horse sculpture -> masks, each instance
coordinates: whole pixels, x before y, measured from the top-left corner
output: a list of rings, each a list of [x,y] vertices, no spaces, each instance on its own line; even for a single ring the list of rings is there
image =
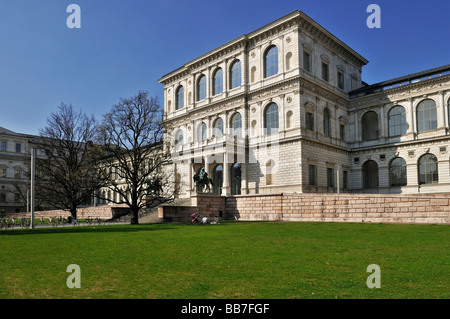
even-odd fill
[[[150,194],[155,196],[159,196],[163,191],[161,180],[158,178],[151,178],[153,179],[148,178],[144,181],[147,185],[146,189],[149,195]]]
[[[202,192],[200,193],[207,192],[211,192],[212,186],[213,186],[213,182],[211,178],[209,178],[207,173],[205,172],[204,168],[202,168],[199,173],[194,175],[193,177],[195,184],[194,188],[196,188],[197,192]]]

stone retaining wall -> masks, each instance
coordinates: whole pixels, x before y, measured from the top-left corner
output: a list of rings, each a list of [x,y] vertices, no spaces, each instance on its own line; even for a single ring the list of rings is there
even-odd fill
[[[124,207],[109,206],[105,205],[105,206],[88,207],[78,208],[77,211],[77,219],[85,219],[89,217],[95,218],[108,219],[112,218],[114,216],[123,214]],[[60,217],[66,218],[71,215],[69,211],[59,210],[50,210],[46,211],[36,211],[34,214],[35,218],[41,218]],[[31,213],[15,213],[2,216],[9,219],[13,217],[18,218],[30,218]]]
[[[191,196],[190,206],[183,206],[163,205],[158,207],[158,217],[166,221],[175,222],[191,222],[191,215],[194,213],[198,213],[201,218],[206,217],[211,218],[218,217],[223,218],[225,215],[225,197],[215,195],[203,194],[198,194]]]
[[[270,195],[254,195],[232,196],[226,198],[226,219],[247,220],[268,220],[272,221],[357,222],[386,223],[405,223],[450,224],[450,215],[449,196],[444,194],[436,195],[396,195],[374,194],[274,194]]]

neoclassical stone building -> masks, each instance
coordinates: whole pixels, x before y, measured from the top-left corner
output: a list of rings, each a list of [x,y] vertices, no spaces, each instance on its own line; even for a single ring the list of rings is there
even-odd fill
[[[450,65],[367,86],[362,80],[362,68],[368,61],[301,11],[296,11],[250,33],[237,38],[205,54],[162,77],[159,81],[164,85],[164,112],[170,142],[164,145],[171,150],[173,162],[170,167],[181,190],[180,197],[188,197],[192,191],[194,174],[203,168],[213,180],[215,193],[224,195],[299,192],[437,193],[450,191],[449,141]]]
[[[0,213],[10,213],[24,211],[26,210],[27,204],[19,190],[21,188],[27,183],[26,172],[28,170],[27,161],[29,157],[30,142],[31,136],[14,132],[0,126]]]

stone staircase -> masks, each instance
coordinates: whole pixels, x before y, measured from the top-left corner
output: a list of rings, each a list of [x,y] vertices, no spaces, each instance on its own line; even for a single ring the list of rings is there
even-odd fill
[[[158,217],[158,208],[160,205],[169,206],[191,206],[191,199],[189,198],[178,198],[171,202],[165,203],[160,204],[153,207],[141,209],[140,213],[139,214],[139,223],[160,223],[164,221]]]

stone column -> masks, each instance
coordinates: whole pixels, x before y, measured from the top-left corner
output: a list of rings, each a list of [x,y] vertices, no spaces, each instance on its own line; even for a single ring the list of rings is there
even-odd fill
[[[285,59],[286,53],[284,47],[284,35],[280,35],[282,36],[279,36],[280,44],[278,47],[278,74],[282,73],[282,79],[285,79]],[[280,58],[281,56],[281,60]]]
[[[241,163],[241,194],[243,195],[247,194],[248,185],[247,174],[247,162],[243,163]]]
[[[363,139],[361,139],[359,127],[360,123],[358,119],[359,119],[359,113],[360,112],[356,111],[353,113],[354,123],[354,133],[355,131],[354,142],[357,143],[359,142]]]
[[[212,93],[213,80],[211,77],[211,67],[208,67],[207,71],[206,72],[206,99],[208,102],[209,103],[211,101]]]
[[[193,190],[193,170],[192,159],[189,158],[188,161],[188,187],[189,187],[188,192],[189,196],[192,192]]]
[[[285,137],[286,123],[285,104],[285,94],[280,94],[279,97],[280,101],[279,110],[279,132],[283,132],[283,138]]]
[[[385,112],[384,114],[385,109],[383,105],[381,104],[379,104],[380,116],[380,123],[379,134],[379,138],[383,138],[387,137],[386,131],[385,118]]]
[[[442,96],[441,99],[442,99],[444,111],[443,110],[444,118],[445,127],[449,127],[450,123],[449,122],[449,112],[448,105],[445,105],[444,92],[441,92]]]
[[[205,172],[209,175],[207,176],[211,178],[210,169],[210,155],[208,154],[204,154],[204,158],[205,168]]]
[[[416,113],[414,109],[413,100],[414,99],[409,99],[410,104],[411,116],[411,124],[414,135],[415,134],[417,133]]]
[[[407,122],[408,124],[407,133],[410,134],[414,133],[414,125],[413,120],[414,122],[413,114],[414,110],[413,109],[412,100],[413,99],[409,98],[405,101],[409,103],[408,107],[405,107],[406,111]],[[408,118],[409,116],[409,120]]]
[[[226,196],[230,195],[230,182],[229,165],[226,152],[224,152],[223,157],[223,181],[222,192],[222,196]]]
[[[225,95],[225,97],[228,97],[229,85],[229,75],[228,62],[226,58],[224,62],[223,75],[223,91]]]
[[[194,73],[191,78],[192,82],[192,105],[194,109],[196,107],[197,95],[197,78]]]
[[[442,128],[446,126],[447,119],[445,115],[446,114],[445,110],[444,99],[444,93],[443,91],[439,91],[439,103],[437,107],[438,112],[440,109],[441,113],[441,116],[437,115],[438,121],[438,128]]]

